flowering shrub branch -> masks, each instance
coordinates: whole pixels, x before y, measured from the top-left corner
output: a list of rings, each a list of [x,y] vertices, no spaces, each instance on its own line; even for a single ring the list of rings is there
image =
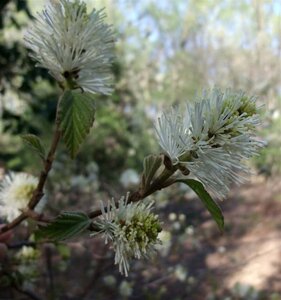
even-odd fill
[[[44,216],[36,215],[36,213],[31,214],[29,210],[33,210],[42,198],[44,194],[43,190],[49,173],[52,167],[52,164],[54,160],[56,150],[58,146],[61,136],[60,132],[57,125],[55,130],[52,143],[48,154],[46,159],[44,159],[44,168],[41,173],[37,186],[33,192],[32,197],[27,205],[27,209],[22,212],[19,216],[2,228],[0,230],[2,233],[12,229],[17,226],[29,217],[34,219],[38,221],[42,221]]]
[[[51,220],[45,217],[38,208],[44,206],[44,187],[53,163],[59,142],[62,138],[72,159],[75,157],[94,122],[95,116],[95,101],[93,94],[109,95],[112,91],[112,76],[110,68],[114,57],[114,38],[111,26],[104,23],[105,16],[102,10],[87,13],[86,4],[78,0],[62,0],[48,4],[25,36],[26,45],[31,51],[31,57],[36,60],[38,66],[48,69],[50,74],[56,79],[63,92],[57,104],[56,126],[49,152],[45,157],[45,149],[39,138],[33,135],[24,136],[23,140],[42,158],[44,166],[38,180],[27,176],[17,176],[6,178],[0,187],[0,202],[1,214],[8,222],[0,231],[2,233],[14,228],[28,218],[35,220],[40,223],[35,234],[37,240],[63,241],[88,232],[90,236],[102,235],[106,243],[111,242],[115,253],[115,261],[121,273],[128,276],[130,259],[149,256],[154,250],[154,246],[159,243],[158,234],[161,230],[161,224],[157,216],[152,211],[153,203],[145,198],[156,192],[179,182],[184,183],[194,190],[221,230],[224,226],[224,219],[220,208],[212,197],[223,199],[227,194],[232,183],[241,183],[249,171],[245,161],[258,153],[263,144],[256,136],[256,128],[259,123],[259,110],[256,104],[256,99],[240,92],[236,93],[230,90],[222,91],[216,88],[205,94],[193,104],[187,103],[185,109],[173,108],[161,114],[155,125],[155,131],[163,154],[147,156],[144,160],[141,181],[137,190],[116,201],[112,199],[105,204],[101,203],[100,209],[90,212],[61,212],[56,218]]]

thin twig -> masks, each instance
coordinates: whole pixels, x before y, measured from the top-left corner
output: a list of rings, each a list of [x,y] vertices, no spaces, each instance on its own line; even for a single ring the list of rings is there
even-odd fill
[[[43,190],[50,170],[51,170],[56,150],[60,140],[61,136],[60,130],[59,129],[57,124],[56,127],[53,138],[50,150],[44,162],[44,167],[42,171],[41,172],[38,184],[35,190],[31,199],[28,204],[28,209],[33,210],[38,203],[44,195],[44,194]],[[11,222],[0,229],[0,233],[6,232],[7,231],[15,227],[30,216],[30,214],[28,214],[28,210],[24,212],[23,212],[16,218]]]
[[[146,191],[142,191],[141,187],[140,187],[135,191],[130,194],[128,199],[128,203],[133,202],[137,202],[144,199],[155,192],[162,189],[163,188],[168,186],[166,183],[169,178],[175,173],[176,169],[174,166],[173,168],[169,169],[165,168],[158,178],[156,179]],[[101,215],[102,213],[100,209],[88,213],[88,217],[91,218],[95,218]]]
[[[91,277],[91,278],[87,284],[84,288],[83,292],[80,294],[79,299],[85,299],[90,293],[93,289],[94,287],[104,270],[105,261],[109,259],[105,257],[102,258],[104,259],[99,259],[97,263],[96,267]],[[101,252],[104,253],[106,253],[107,249],[107,245],[104,245]]]
[[[46,264],[48,280],[48,284],[46,285],[47,289],[48,294],[49,292],[50,298],[51,299],[53,299],[55,294],[54,284],[54,280],[52,264],[52,249],[48,246],[46,246],[45,251],[46,260]]]
[[[34,247],[36,247],[36,243],[34,242],[27,241],[23,241],[21,242],[16,243],[12,244],[9,244],[7,245],[8,249],[19,249],[25,246],[30,247],[36,248]]]

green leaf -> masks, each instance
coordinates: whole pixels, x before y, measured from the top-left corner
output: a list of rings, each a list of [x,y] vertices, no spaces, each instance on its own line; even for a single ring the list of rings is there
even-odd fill
[[[95,111],[94,100],[92,94],[84,92],[78,91],[71,91],[67,90],[69,91],[65,91],[59,103],[58,114],[58,120],[61,132],[66,146],[69,151],[72,158],[74,158],[76,155],[82,142],[84,141],[92,126],[94,122]]]
[[[162,163],[162,159],[160,156],[152,155],[148,155],[144,160],[143,165],[143,169],[142,182],[144,190],[146,190],[150,185],[151,181],[152,181],[155,174],[160,167]]]
[[[42,144],[40,138],[35,135],[31,134],[21,135],[22,140],[25,142],[26,146],[27,145],[34,151],[44,160],[45,158],[45,150],[43,145]]]
[[[223,231],[224,227],[224,218],[221,209],[217,203],[216,203],[205,189],[202,183],[196,180],[192,179],[178,179],[177,182],[181,182],[187,184],[199,197],[217,224],[220,230]]]
[[[91,223],[91,219],[84,213],[80,212],[63,212],[51,223],[46,226],[40,226],[38,231],[35,232],[35,239],[38,240],[46,238],[53,241],[60,241],[72,238],[76,236],[86,230]]]

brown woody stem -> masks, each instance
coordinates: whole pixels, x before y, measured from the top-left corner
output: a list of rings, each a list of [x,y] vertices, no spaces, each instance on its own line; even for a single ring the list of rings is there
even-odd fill
[[[133,202],[137,202],[144,199],[155,192],[162,189],[163,188],[168,186],[165,184],[167,180],[168,179],[174,174],[177,169],[176,167],[173,167],[170,169],[165,168],[159,176],[150,186],[146,191],[141,191],[140,187],[138,190],[131,193],[130,194],[128,199],[128,203]],[[102,214],[101,209],[90,212],[88,215],[89,218],[95,218],[101,215]]]
[[[59,129],[58,124],[56,124],[56,128],[53,137],[52,143],[48,154],[46,159],[44,161],[44,167],[40,175],[38,184],[34,192],[33,193],[32,197],[28,204],[29,211],[34,209],[44,195],[44,192],[43,192],[46,181],[49,173],[52,167],[53,161],[54,161],[55,153],[61,137],[61,134]],[[3,227],[0,229],[0,233],[6,232],[7,231],[15,227],[29,217],[30,217],[30,213],[22,212],[20,215],[11,222],[7,224]]]

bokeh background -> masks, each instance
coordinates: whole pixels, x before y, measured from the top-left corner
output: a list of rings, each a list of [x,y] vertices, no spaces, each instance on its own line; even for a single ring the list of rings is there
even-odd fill
[[[249,94],[257,95],[259,104],[263,106],[263,125],[260,129],[260,136],[268,143],[260,156],[252,161],[253,175],[243,187],[234,187],[222,205],[226,221],[226,231],[222,236],[200,202],[191,191],[182,186],[172,187],[153,196],[156,201],[156,210],[163,222],[162,245],[153,260],[133,262],[129,278],[122,277],[113,263],[113,252],[98,239],[81,238],[62,245],[34,245],[31,241],[26,227],[17,230],[10,248],[9,260],[15,279],[14,288],[1,287],[0,299],[155,299],[228,300],[281,299],[281,69],[281,2],[277,0],[140,0],[87,0],[89,9],[105,7],[109,22],[113,24],[117,36],[116,51],[117,59],[113,67],[116,89],[111,97],[96,97],[97,114],[95,124],[76,160],[70,160],[63,145],[59,149],[56,161],[48,183],[49,202],[46,213],[53,216],[65,208],[89,210],[97,207],[98,201],[123,195],[138,183],[144,156],[160,152],[153,130],[153,124],[159,111],[172,105],[194,100],[203,90],[215,86],[245,91]],[[20,134],[31,133],[39,135],[46,145],[50,144],[57,101],[60,89],[44,69],[35,68],[24,46],[23,35],[36,12],[42,10],[45,0],[0,0],[0,177],[8,171],[23,171],[38,175],[40,162],[21,141]],[[23,243],[32,247],[22,247]]]

